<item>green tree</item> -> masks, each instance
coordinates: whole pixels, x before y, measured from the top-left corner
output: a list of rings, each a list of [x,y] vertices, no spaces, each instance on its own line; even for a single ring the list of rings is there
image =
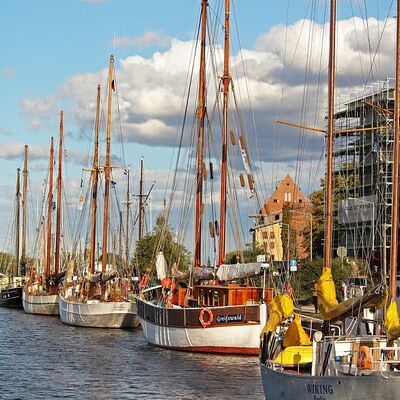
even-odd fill
[[[225,264],[235,264],[239,262],[249,263],[250,262],[257,262],[257,255],[264,254],[264,250],[260,247],[256,246],[252,243],[246,243],[246,247],[243,251],[237,250],[227,253],[225,257]]]
[[[141,239],[137,241],[134,256],[136,263],[139,267],[141,274],[145,272],[147,268],[151,267],[154,263],[156,257],[159,250],[163,251],[165,257],[170,268],[175,262],[179,265],[179,270],[183,271],[188,269],[190,264],[190,254],[184,246],[176,242],[174,233],[173,231],[166,221],[164,216],[160,215],[157,219],[154,229],[148,234]]]
[[[300,299],[307,299],[311,297],[311,291],[314,280],[318,280],[322,272],[324,260],[320,257],[318,257],[312,260],[305,260],[299,267],[298,271],[295,273],[293,286],[295,290],[296,296]],[[337,297],[340,301],[342,299],[341,288],[342,283],[345,278],[351,275],[351,267],[345,262],[342,264],[341,258],[336,258],[332,260],[331,269],[335,284]]]

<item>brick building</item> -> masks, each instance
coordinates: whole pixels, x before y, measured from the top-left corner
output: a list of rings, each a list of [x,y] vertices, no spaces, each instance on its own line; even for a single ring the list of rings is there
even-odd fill
[[[276,188],[275,192],[268,198],[260,212],[257,224],[254,229],[254,240],[257,245],[264,248],[268,259],[275,261],[283,261],[288,258],[284,254],[284,248],[288,248],[282,244],[282,228],[285,224],[289,225],[289,230],[291,231],[290,238],[295,238],[295,244],[289,242],[292,254],[295,258],[300,259],[306,258],[310,255],[305,242],[305,238],[302,232],[311,222],[311,205],[299,187],[288,174],[279,184]],[[283,219],[284,205],[288,205],[288,217],[284,223]]]

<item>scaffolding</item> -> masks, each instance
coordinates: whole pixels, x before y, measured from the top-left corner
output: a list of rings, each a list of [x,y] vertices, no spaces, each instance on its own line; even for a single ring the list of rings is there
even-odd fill
[[[335,188],[335,198],[337,202],[333,244],[335,250],[341,246],[346,247],[348,256],[372,261],[374,265],[385,267],[391,240],[391,206],[392,184],[393,142],[394,79],[388,79],[363,88],[359,91],[342,97],[340,106],[335,109],[335,142],[333,160],[333,165]]]

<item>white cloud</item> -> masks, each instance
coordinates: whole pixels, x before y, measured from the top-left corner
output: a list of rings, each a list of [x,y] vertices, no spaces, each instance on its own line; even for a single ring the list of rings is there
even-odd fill
[[[136,46],[143,47],[151,46],[168,47],[170,44],[172,38],[159,32],[147,31],[142,35],[138,37],[116,37],[114,41],[116,47],[121,47],[128,46],[132,47]]]
[[[24,151],[25,144],[11,141],[1,143],[0,149],[0,158],[5,159],[22,159]],[[48,159],[49,155],[49,149],[48,147],[36,144],[30,144],[28,148],[28,154],[30,159],[35,160],[44,159]]]

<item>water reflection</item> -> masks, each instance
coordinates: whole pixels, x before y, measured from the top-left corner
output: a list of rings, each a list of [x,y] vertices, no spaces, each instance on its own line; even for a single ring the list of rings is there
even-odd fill
[[[114,330],[78,328],[63,325],[59,318],[24,314],[21,310],[0,309],[0,380],[1,384],[0,399],[19,399],[23,400],[40,399],[172,399],[264,399],[263,395],[257,358],[221,356],[170,351],[153,347],[147,344],[141,330]]]

